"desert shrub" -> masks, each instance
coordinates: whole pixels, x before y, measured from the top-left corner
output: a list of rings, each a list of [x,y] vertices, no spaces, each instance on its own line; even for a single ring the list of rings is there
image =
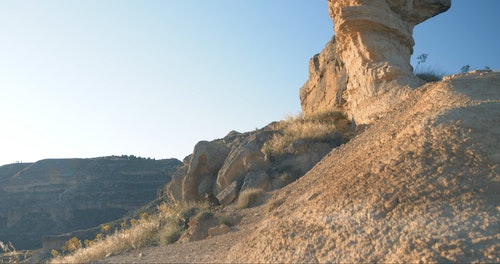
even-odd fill
[[[348,123],[346,117],[341,113],[337,111],[327,112],[305,117],[301,115],[289,117],[277,124],[275,128],[279,132],[270,140],[264,143],[262,150],[265,154],[270,156],[281,155],[286,152],[286,147],[297,140],[316,141],[324,141],[337,140],[342,134],[342,124]]]
[[[181,227],[176,223],[172,222],[169,222],[162,228],[159,234],[160,238],[160,244],[164,245],[171,244],[175,242],[180,238],[182,231]]]
[[[80,240],[76,237],[72,237],[74,238],[69,239],[62,248],[62,251],[65,252],[74,252],[82,248],[82,244]]]
[[[51,253],[52,257],[55,258],[59,256],[59,252],[57,250],[53,249],[52,248]]]
[[[150,221],[140,221],[137,225],[133,226],[128,229],[121,230],[109,235],[104,238],[99,237],[91,243],[89,243],[89,247],[81,248],[78,249],[66,256],[57,256],[52,259],[51,263],[86,263],[96,261],[102,259],[106,256],[113,254],[127,251],[147,246],[156,245],[158,240],[158,232],[159,228],[158,223],[158,219],[150,219]]]
[[[259,189],[247,189],[240,192],[236,205],[236,207],[240,209],[245,208],[247,208],[255,204],[258,199],[263,195],[264,191],[265,190]]]
[[[465,65],[461,67],[460,70],[461,73],[464,74],[468,72],[469,72],[470,68],[471,68],[470,65]]]
[[[414,71],[414,74],[418,77],[426,82],[432,82],[441,81],[443,77],[445,74],[432,68],[428,67],[421,68],[420,66],[424,64],[428,58],[428,54],[423,53],[425,54],[421,54],[416,58],[417,60],[417,64]]]
[[[434,69],[429,68],[425,68],[415,73],[415,75],[426,82],[432,82],[441,81],[443,77],[445,74]]]

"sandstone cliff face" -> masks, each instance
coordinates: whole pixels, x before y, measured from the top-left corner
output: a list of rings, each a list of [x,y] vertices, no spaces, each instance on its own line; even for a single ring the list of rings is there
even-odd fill
[[[342,98],[342,92],[346,89],[347,79],[347,74],[345,66],[342,61],[338,56],[336,50],[336,42],[334,36],[331,41],[328,42],[322,52],[314,56],[309,63],[309,78],[300,91],[300,96],[302,111],[304,114],[308,115],[340,109],[344,102]]]
[[[153,160],[130,157],[107,157],[109,158],[41,160],[35,163],[13,164],[0,167],[0,241],[11,241],[17,249],[40,248],[43,235],[57,235],[76,230],[97,226],[102,223],[121,218],[128,211],[136,209],[155,198],[156,191],[170,180],[170,176],[181,163],[177,160]]]
[[[334,23],[335,39],[335,52],[328,46],[319,56],[312,59],[311,64],[325,66],[316,70],[310,71],[310,78],[301,91],[302,106],[304,114],[310,114],[327,109],[333,110],[331,106],[340,107],[358,124],[370,123],[377,119],[397,102],[407,97],[409,90],[403,87],[416,88],[424,83],[413,75],[410,57],[413,52],[414,40],[412,36],[414,26],[429,18],[448,10],[451,5],[451,0],[328,0],[329,12]],[[335,62],[334,65],[314,63],[320,59]],[[330,72],[321,78],[317,78],[317,72]],[[342,98],[337,98],[340,93]]]

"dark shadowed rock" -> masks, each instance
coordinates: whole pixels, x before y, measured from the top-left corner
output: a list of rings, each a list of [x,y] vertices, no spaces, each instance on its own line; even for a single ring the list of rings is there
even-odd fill
[[[245,176],[241,191],[248,189],[261,189],[265,190],[268,189],[270,182],[270,178],[268,174],[265,170],[259,170],[255,171],[251,171]]]

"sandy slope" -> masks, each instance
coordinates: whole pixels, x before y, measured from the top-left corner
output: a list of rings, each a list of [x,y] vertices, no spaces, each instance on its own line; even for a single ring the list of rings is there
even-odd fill
[[[235,232],[202,241],[147,249],[109,258],[104,262],[259,262],[412,262],[449,261],[468,262],[475,261],[500,262],[500,83],[500,72],[484,75],[462,76],[451,80],[425,86],[413,92],[405,102],[350,142],[334,150],[300,180],[277,192],[274,199],[283,203],[270,212],[258,207],[241,213],[246,216]]]
[[[447,262],[451,261],[468,262],[477,260],[493,262],[500,262],[500,90],[500,73],[493,73],[488,75],[465,76],[423,87],[413,93],[404,104],[347,144],[333,151],[300,180],[280,192],[277,199],[285,199],[284,203],[260,224],[258,230],[233,247],[226,261],[275,262],[406,262],[430,261]]]

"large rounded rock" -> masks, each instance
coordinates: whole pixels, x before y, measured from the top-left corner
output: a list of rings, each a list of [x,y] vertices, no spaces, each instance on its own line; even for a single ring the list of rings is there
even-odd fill
[[[258,133],[251,136],[244,142],[242,144],[231,151],[219,172],[217,178],[214,191],[216,195],[226,188],[230,184],[235,181],[243,181],[248,172],[267,169],[269,165],[264,153],[261,151],[262,145],[264,142],[272,137],[273,133]]]
[[[201,141],[195,146],[186,175],[183,180],[182,187],[182,198],[186,201],[193,201],[202,200],[207,194],[211,196],[211,191],[219,170],[222,166],[226,158],[229,153],[230,149],[223,144],[216,141],[211,142]]]

